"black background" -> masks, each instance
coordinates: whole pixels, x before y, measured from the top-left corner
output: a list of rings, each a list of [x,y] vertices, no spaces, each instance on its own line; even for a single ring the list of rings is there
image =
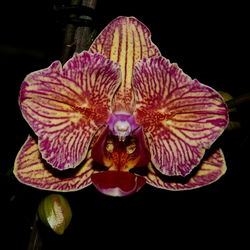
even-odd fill
[[[65,194],[72,206],[73,219],[64,236],[58,236],[45,230],[42,231],[44,245],[44,249],[81,249],[102,247],[106,249],[127,247],[131,248],[144,247],[151,243],[158,250],[160,245],[167,249],[173,244],[178,248],[183,243],[189,247],[197,246],[201,249],[235,242],[240,250],[246,240],[244,232],[248,229],[249,210],[248,175],[250,146],[249,133],[249,103],[238,107],[236,118],[241,121],[241,130],[225,132],[219,140],[227,161],[228,171],[219,181],[209,186],[192,191],[178,192],[166,191],[147,186],[133,196],[118,198],[107,197],[99,193],[91,186],[79,192]],[[221,4],[210,2],[192,3],[184,4],[180,2],[172,3],[158,0],[150,1],[103,1],[99,0],[96,9],[95,27],[99,31],[107,25],[114,18],[122,15],[135,16],[151,29],[153,42],[158,46],[162,54],[172,62],[177,62],[186,74],[218,90],[224,90],[235,96],[250,92],[249,73],[249,34],[247,6],[239,2]],[[0,217],[2,249],[27,249],[31,228],[39,200],[50,193],[31,188],[19,183],[10,173],[17,153],[24,142],[30,130],[20,113],[17,102],[20,85],[26,74],[48,66],[60,57],[63,34],[63,26],[59,23],[53,10],[53,1],[12,1],[1,6],[0,28],[1,110],[1,151],[0,186],[1,210]]]

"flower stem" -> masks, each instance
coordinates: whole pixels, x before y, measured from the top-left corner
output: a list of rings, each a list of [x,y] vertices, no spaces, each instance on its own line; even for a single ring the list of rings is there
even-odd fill
[[[68,15],[71,20],[75,20],[78,18],[79,23],[71,22],[66,25],[66,27],[63,48],[61,60],[62,64],[63,64],[71,57],[74,52],[80,53],[84,50],[88,49],[88,45],[89,37],[91,34],[91,27],[89,27],[89,24],[93,21],[91,16],[88,15],[83,13],[82,15],[77,15],[74,13]],[[93,10],[95,9],[97,0],[72,0],[71,2],[71,6],[84,6],[88,8]]]
[[[31,231],[29,243],[28,248],[27,250],[41,250],[42,248],[42,240],[40,231],[38,225],[39,218],[37,213],[36,213],[32,227],[32,231]]]

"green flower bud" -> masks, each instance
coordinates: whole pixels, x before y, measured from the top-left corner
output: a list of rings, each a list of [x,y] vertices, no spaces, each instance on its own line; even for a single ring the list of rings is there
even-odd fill
[[[56,233],[60,235],[61,235],[65,232],[64,231],[68,226],[71,220],[72,216],[72,212],[70,206],[68,202],[62,195],[56,194],[51,194],[43,199],[40,203],[38,209],[38,213],[40,218],[43,223],[49,227]]]

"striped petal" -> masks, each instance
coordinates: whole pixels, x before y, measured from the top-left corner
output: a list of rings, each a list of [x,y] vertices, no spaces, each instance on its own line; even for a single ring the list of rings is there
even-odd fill
[[[55,168],[62,170],[75,167],[83,161],[87,154],[89,145],[92,138],[101,125],[106,123],[109,116],[111,103],[111,99],[120,82],[120,72],[118,63],[114,63],[100,55],[84,52],[80,54],[77,54],[62,67],[59,61],[55,62],[48,68],[29,74],[25,79],[22,85],[19,101],[23,115],[38,137],[39,148],[43,158]]]
[[[222,97],[211,88],[200,83],[196,80],[192,80],[188,75],[184,74],[180,68],[175,64],[171,64],[168,60],[162,57],[144,59],[137,63],[135,67],[133,86],[135,91],[136,103],[136,109],[135,114],[136,118],[136,122],[142,126],[148,140],[151,154],[151,159],[155,167],[163,174],[171,176],[176,175],[185,176],[190,173],[193,168],[198,165],[205,152],[225,129],[228,123],[228,112]]]
[[[133,17],[118,17],[107,26],[95,40],[89,50],[91,53],[100,53],[111,60],[120,64],[122,75],[122,80],[121,85],[113,100],[113,107],[114,111],[124,110],[125,111],[133,111],[134,108],[133,103],[133,93],[131,85],[132,74],[135,63],[143,58],[146,58],[160,55],[158,48],[152,43],[150,32],[147,27],[135,18]]]
[[[199,166],[191,172],[188,176],[184,177],[170,177],[162,175],[159,171],[154,168],[152,164],[149,165],[149,170],[148,175],[144,177],[147,183],[153,186],[164,189],[176,191],[181,190],[186,190],[198,188],[212,183],[219,179],[226,171],[226,163],[221,149],[218,149],[212,153],[206,155],[206,156]]]
[[[91,184],[91,176],[94,170],[92,168],[92,161],[89,156],[87,158],[85,162],[81,164],[78,168],[65,171],[62,172],[53,168],[42,159],[39,149],[38,145],[37,140],[30,136],[28,138],[20,150],[16,158],[14,168],[14,173],[16,177],[20,182],[33,187],[40,189],[54,191],[60,191],[64,192],[71,191],[76,191],[82,189],[90,184]]]

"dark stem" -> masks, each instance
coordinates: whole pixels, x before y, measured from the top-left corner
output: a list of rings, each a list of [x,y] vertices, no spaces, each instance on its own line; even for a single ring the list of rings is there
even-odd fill
[[[32,227],[32,231],[31,231],[29,243],[28,248],[27,250],[41,250],[42,248],[42,241],[41,234],[39,228],[39,218],[37,213],[36,213]]]
[[[88,45],[89,37],[91,33],[91,28],[88,24],[92,21],[93,21],[91,16],[86,15],[85,16],[83,12],[83,15],[78,16],[79,22],[78,26],[74,23],[68,23],[66,26],[63,48],[61,60],[62,64],[64,64],[73,54],[75,52],[79,53],[83,51],[88,49]],[[97,0],[72,0],[70,5],[77,6],[75,5],[80,6],[80,5],[85,6],[92,9],[95,9]],[[73,19],[77,19],[77,15],[75,13],[71,14],[70,14],[69,18]],[[83,24],[86,23],[86,25]],[[82,25],[81,23],[82,20]]]

